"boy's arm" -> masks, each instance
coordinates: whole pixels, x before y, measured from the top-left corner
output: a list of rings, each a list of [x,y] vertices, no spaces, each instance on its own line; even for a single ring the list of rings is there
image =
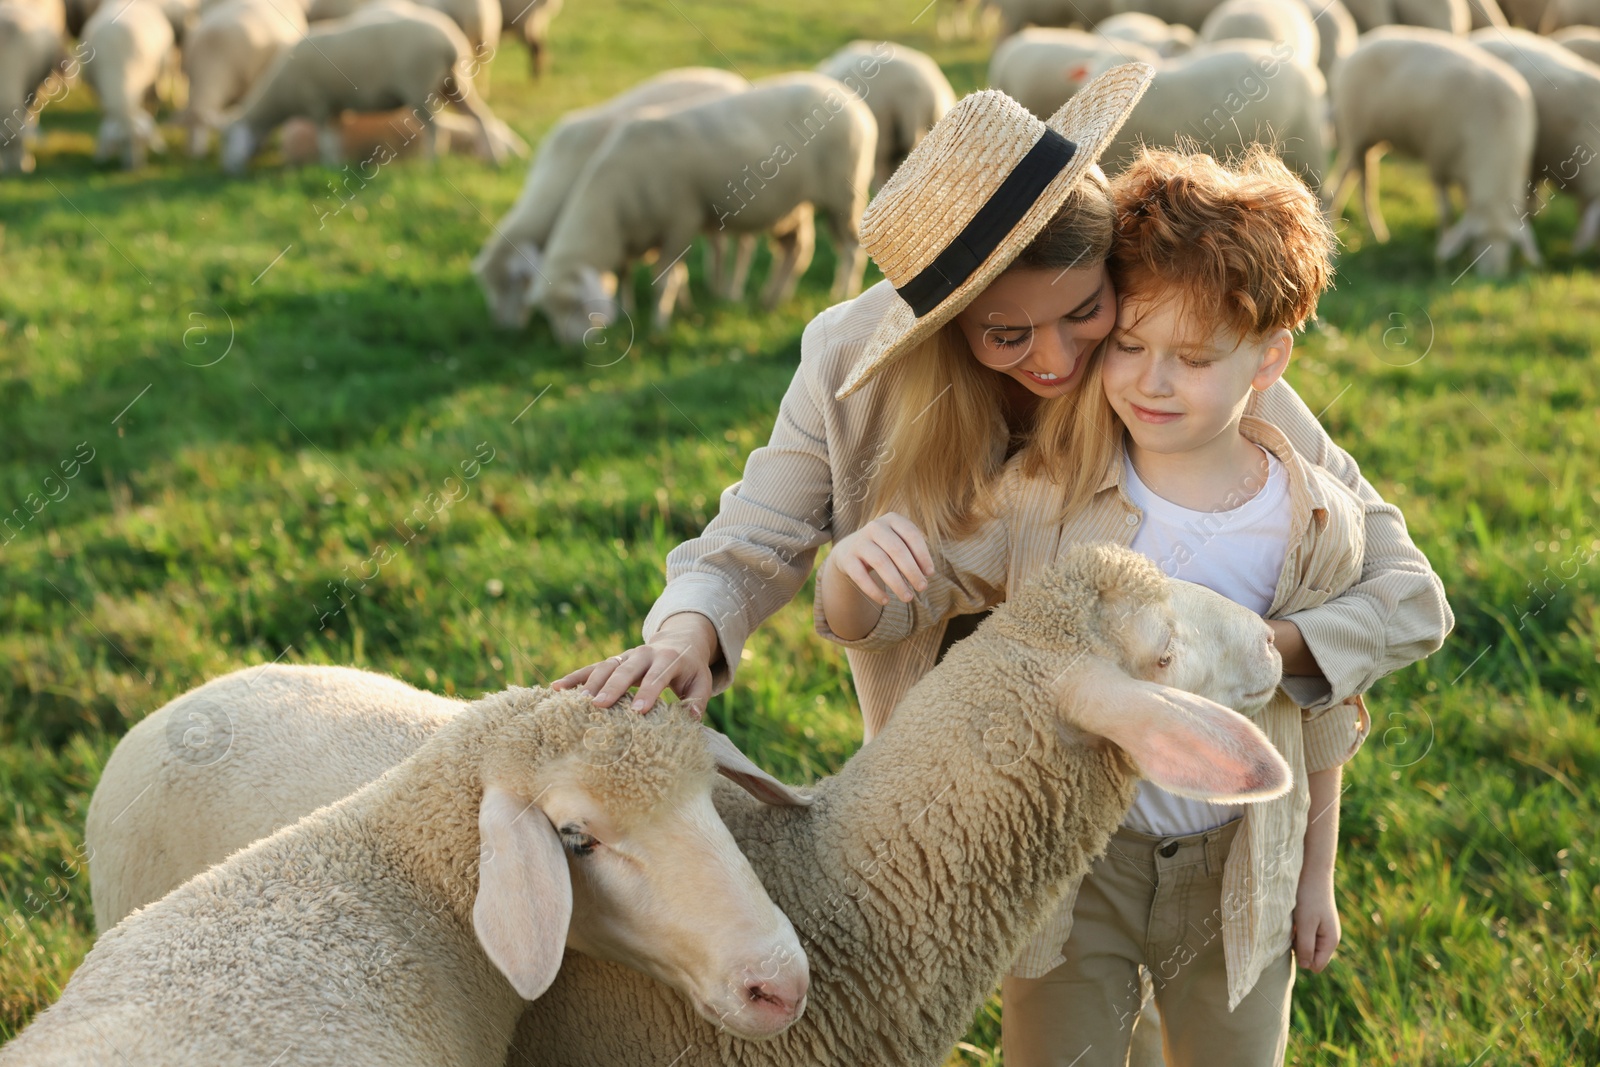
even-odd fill
[[[1335,766],[1330,769],[1308,773],[1310,807],[1304,841],[1304,853],[1297,894],[1292,937],[1294,951],[1300,966],[1317,973],[1325,968],[1340,940],[1340,926],[1333,882],[1334,862],[1337,846],[1342,767]]]
[[[1307,406],[1282,380],[1259,395],[1251,412],[1280,428],[1300,456],[1326,470],[1355,494],[1361,505],[1365,548],[1359,581],[1341,595],[1316,608],[1300,611],[1282,620],[1294,624],[1324,678],[1287,679],[1285,687],[1299,704],[1316,713],[1369,688],[1378,678],[1435,652],[1455,622],[1439,579],[1409,537],[1401,511],[1384,501],[1363,477],[1355,460],[1331,441]]]

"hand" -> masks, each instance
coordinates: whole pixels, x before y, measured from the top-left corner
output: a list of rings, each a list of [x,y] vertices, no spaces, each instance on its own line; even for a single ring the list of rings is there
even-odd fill
[[[914,589],[919,591],[927,587],[927,577],[933,573],[933,562],[924,535],[910,520],[895,512],[887,512],[837,542],[826,562],[852,581],[868,599],[882,606],[889,604],[888,596],[879,585],[879,581],[903,601],[910,602],[915,596]]]
[[[1340,940],[1341,930],[1331,879],[1302,878],[1298,891],[1291,937],[1295,954],[1299,965],[1317,974],[1325,968]]]
[[[711,620],[692,612],[682,612],[667,619],[650,642],[629,649],[620,655],[579,669],[551,683],[552,690],[563,690],[581,686],[600,707],[611,707],[630,687],[639,686],[631,706],[634,711],[648,711],[666,688],[671,688],[684,703],[691,705],[697,714],[703,714],[712,689],[711,663],[720,646]]]

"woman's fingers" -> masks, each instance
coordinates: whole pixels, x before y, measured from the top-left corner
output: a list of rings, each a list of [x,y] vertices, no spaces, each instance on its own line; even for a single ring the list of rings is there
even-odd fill
[[[843,561],[843,571],[869,599],[882,606],[888,604],[888,596],[873,577],[874,573],[885,569],[892,570],[885,555],[874,544],[865,544]],[[883,581],[893,589],[893,585],[886,576]]]
[[[591,664],[578,669],[552,682],[550,688],[556,691],[570,689],[582,685],[587,681],[597,665]]]
[[[923,575],[931,575],[934,570],[933,559],[925,537],[920,529],[910,520],[896,513],[891,512],[885,514],[882,518],[907,547]]]
[[[920,563],[916,558],[913,549],[897,532],[889,531],[876,544],[892,563],[899,577],[910,586],[918,590],[925,588],[928,582]]]
[[[594,703],[600,707],[610,707],[633,686],[639,683],[649,662],[648,656],[637,655],[645,649],[632,649],[596,668],[597,673],[606,666],[610,667],[607,677],[597,683],[593,675],[585,688],[594,694]]]

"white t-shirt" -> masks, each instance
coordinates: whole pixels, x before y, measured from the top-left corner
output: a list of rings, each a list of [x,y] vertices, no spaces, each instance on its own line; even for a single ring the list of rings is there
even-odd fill
[[[1239,506],[1227,511],[1201,512],[1182,507],[1155,494],[1139,479],[1130,458],[1125,458],[1125,491],[1132,501],[1145,515],[1130,547],[1155,561],[1166,575],[1205,586],[1261,615],[1270,608],[1288,549],[1292,521],[1287,475],[1280,460],[1263,450],[1268,462],[1267,483]],[[1132,829],[1156,836],[1182,836],[1214,828],[1244,814],[1242,806],[1214,804],[1175,795],[1148,782],[1141,782],[1136,800],[1124,823]],[[1242,486],[1240,497],[1257,487]]]

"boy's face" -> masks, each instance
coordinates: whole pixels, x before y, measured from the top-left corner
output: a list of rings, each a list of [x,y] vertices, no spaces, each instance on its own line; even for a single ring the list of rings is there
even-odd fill
[[[1125,293],[1102,363],[1102,384],[1108,400],[1139,449],[1164,455],[1194,451],[1236,430],[1252,390],[1264,390],[1281,376],[1293,346],[1288,330],[1275,330],[1259,338],[1238,338],[1225,326],[1208,333],[1192,324],[1194,316],[1183,316],[1183,301],[1176,298],[1151,298]]]

